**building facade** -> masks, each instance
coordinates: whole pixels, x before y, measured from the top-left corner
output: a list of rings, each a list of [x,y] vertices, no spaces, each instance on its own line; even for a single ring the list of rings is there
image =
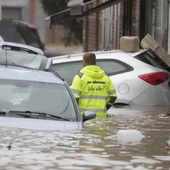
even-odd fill
[[[91,14],[84,17],[83,38],[83,51],[90,51],[108,49],[115,49],[119,48],[119,40],[121,36],[139,36],[140,40],[148,33],[154,37],[166,50],[170,51],[170,24],[169,20],[170,12],[169,8],[170,6],[170,0],[97,0],[83,7],[84,11],[87,11],[99,6],[100,7],[102,3],[115,2],[105,8],[100,8],[95,12]],[[5,23],[15,19],[25,21],[36,26],[41,39],[45,44],[57,44],[61,43],[66,33],[63,27],[55,25],[49,30],[49,23],[45,21],[46,15],[44,12],[39,0],[0,0],[0,14],[1,22],[6,19]],[[4,32],[9,32],[5,35],[11,40],[14,41],[16,37],[17,32],[10,30],[10,25],[7,27],[3,27],[3,22],[0,26],[0,34]],[[19,41],[19,38],[16,40]]]
[[[107,49],[108,47],[112,49],[119,48],[119,40],[121,36],[139,36],[140,40],[146,35],[149,34],[153,36],[166,50],[170,51],[170,36],[169,17],[169,13],[170,0],[127,0],[118,1],[115,0],[115,4],[109,7],[99,10],[95,13],[85,17],[84,20],[84,42],[83,46],[85,51],[91,51],[96,50]],[[109,0],[97,0],[91,4],[90,4],[85,7],[85,11],[96,7],[103,3],[107,3]]]
[[[12,25],[12,21],[15,20],[20,20],[28,23],[36,27],[41,40],[44,44],[58,44],[62,43],[62,40],[65,35],[65,33],[62,27],[57,25],[50,29],[49,24],[45,19],[48,16],[45,13],[39,0],[1,0],[0,3],[0,35],[3,35],[5,40],[8,41],[23,43],[23,41],[16,30]]]

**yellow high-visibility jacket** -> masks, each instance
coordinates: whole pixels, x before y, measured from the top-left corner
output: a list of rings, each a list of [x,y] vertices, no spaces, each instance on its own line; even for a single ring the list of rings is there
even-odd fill
[[[81,113],[82,113],[87,110],[93,111],[95,112],[97,117],[105,117],[107,112],[106,107],[107,102],[108,102],[110,97],[112,96],[117,97],[117,94],[113,84],[110,79],[99,66],[93,65],[90,65],[83,67],[78,74],[74,77],[71,88],[76,99],[77,98],[78,99],[78,103]]]

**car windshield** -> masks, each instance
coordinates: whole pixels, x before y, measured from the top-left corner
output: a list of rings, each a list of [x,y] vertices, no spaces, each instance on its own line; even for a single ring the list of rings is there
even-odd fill
[[[65,86],[66,85],[53,83],[39,82],[32,81],[18,80],[9,80],[1,79],[0,82],[0,112],[4,112],[8,113],[9,112],[23,113],[44,113],[49,115],[52,117],[56,117],[62,118],[66,120],[76,120],[76,115],[72,100],[68,91]]]

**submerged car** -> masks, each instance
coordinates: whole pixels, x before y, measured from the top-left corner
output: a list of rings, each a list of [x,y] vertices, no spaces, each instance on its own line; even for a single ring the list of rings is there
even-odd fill
[[[47,47],[42,40],[39,34],[39,30],[37,29],[35,25],[31,25],[30,23],[20,20],[14,20],[2,19],[0,22],[0,31],[1,29],[0,36],[3,38],[0,38],[0,41],[7,41],[24,44],[31,46],[36,47],[40,49],[44,52],[45,56],[49,57],[53,56],[67,54],[63,52],[54,49],[48,49]]]
[[[164,63],[148,49],[139,49],[139,51],[133,52],[126,52],[122,50],[100,51],[95,52],[97,60],[97,64],[102,68],[111,79],[115,86],[118,97],[114,104],[129,105],[152,106],[170,106],[170,76],[169,72],[170,70],[165,63]],[[52,57],[52,64],[51,68],[58,71],[65,79],[71,87],[71,84],[74,76],[82,67],[82,59],[83,53],[79,54],[74,54],[66,55],[62,56]]]
[[[30,129],[49,130],[71,130],[82,129],[84,126],[84,122],[90,119],[95,118],[95,113],[88,111],[81,114],[76,101],[67,82],[56,72],[52,70],[48,69],[47,64],[51,59],[47,59],[43,64],[45,66],[43,70],[39,69],[39,64],[41,65],[39,61],[39,55],[43,56],[40,51],[35,55],[36,48],[32,51],[29,46],[24,46],[21,52],[21,46],[16,44],[12,46],[8,45],[4,46],[0,49],[0,117],[0,127],[10,127]],[[32,59],[29,54],[33,54],[34,56]],[[25,54],[29,58],[25,60]]]

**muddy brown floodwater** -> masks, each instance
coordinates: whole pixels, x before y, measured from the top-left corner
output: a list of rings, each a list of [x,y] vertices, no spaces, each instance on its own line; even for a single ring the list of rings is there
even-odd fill
[[[166,150],[166,141],[170,136],[170,108],[162,107],[117,107],[109,110],[110,117],[106,118],[97,118],[85,123],[85,128],[82,130],[66,132],[32,131],[30,130],[12,129],[1,128],[0,131],[1,135],[0,142],[0,170],[16,170],[20,169],[29,170],[105,170],[170,170],[170,151]],[[120,130],[126,130],[128,129],[135,129],[141,132],[144,137],[141,141],[125,143],[117,140],[117,132]],[[11,148],[8,147],[10,144]]]

